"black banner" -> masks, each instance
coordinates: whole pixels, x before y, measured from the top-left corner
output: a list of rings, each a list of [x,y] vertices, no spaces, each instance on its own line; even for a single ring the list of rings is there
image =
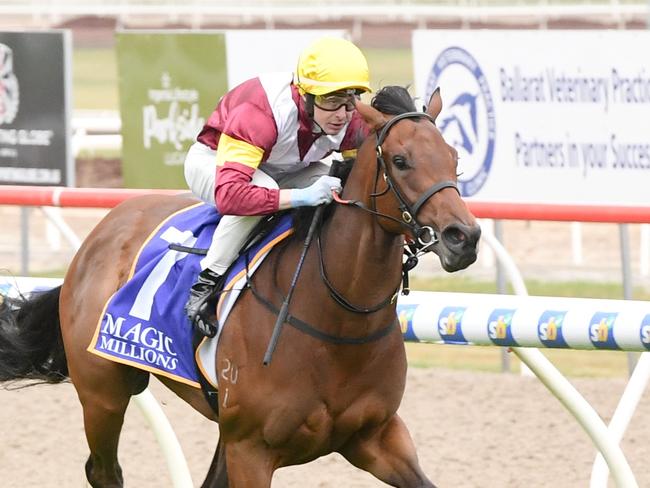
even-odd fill
[[[70,149],[70,96],[71,36],[69,31],[33,32],[0,32],[0,184],[74,186],[74,164]]]

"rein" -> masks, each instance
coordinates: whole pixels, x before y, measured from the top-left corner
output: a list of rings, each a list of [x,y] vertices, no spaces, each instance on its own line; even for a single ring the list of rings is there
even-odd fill
[[[460,194],[456,182],[449,180],[436,183],[426,190],[416,201],[413,205],[409,204],[393,180],[384,159],[382,146],[391,128],[398,122],[404,119],[412,119],[425,118],[435,125],[435,120],[427,112],[406,112],[391,118],[382,128],[377,135],[377,141],[375,146],[377,166],[377,174],[376,183],[380,172],[383,172],[383,178],[388,187],[380,193],[375,192],[371,194],[373,201],[373,208],[369,208],[363,202],[356,200],[343,200],[337,195],[333,198],[337,203],[354,206],[372,214],[395,222],[407,228],[416,239],[414,246],[417,252],[425,252],[438,241],[435,231],[429,226],[422,226],[417,221],[417,215],[421,208],[433,195],[446,188],[453,188]],[[401,220],[392,216],[377,211],[374,203],[377,197],[386,194],[390,189],[398,201],[401,214]],[[429,239],[424,238],[428,235]]]
[[[294,328],[304,333],[322,341],[340,345],[361,345],[376,341],[388,335],[398,324],[397,317],[388,325],[367,336],[359,337],[338,336],[326,333],[303,321],[287,313],[285,321]],[[254,287],[251,281],[248,281],[248,287],[259,302],[275,315],[279,314],[280,309],[267,299],[260,294],[258,290]]]
[[[301,332],[311,336],[322,341],[340,345],[361,345],[370,343],[378,340],[388,335],[399,323],[396,318],[389,324],[367,336],[359,337],[338,336],[324,332],[288,313],[285,318],[285,322]],[[279,308],[266,298],[255,288],[249,274],[249,267],[248,254],[246,254],[246,288],[250,289],[254,297],[273,314],[277,316],[280,312]],[[278,292],[283,301],[284,297]]]
[[[343,308],[351,312],[367,314],[376,312],[382,309],[389,304],[394,303],[399,292],[400,283],[396,288],[388,297],[376,305],[368,307],[360,307],[353,304],[346,299],[341,293],[336,290],[331,282],[328,278],[325,269],[325,265],[322,250],[322,246],[320,232],[318,233],[317,240],[320,275],[323,282],[328,289],[330,296]]]
[[[398,115],[389,120],[378,133],[375,147],[377,166],[377,173],[375,177],[375,190],[370,196],[373,200],[373,209],[358,200],[342,200],[338,194],[333,193],[333,198],[336,203],[354,206],[379,217],[388,219],[408,228],[416,240],[405,249],[407,259],[402,266],[402,280],[391,294],[379,303],[368,307],[357,306],[348,301],[341,293],[336,290],[327,276],[322,249],[320,220],[318,223],[317,244],[320,276],[334,301],[346,310],[354,313],[367,314],[376,312],[395,302],[401,284],[403,284],[403,293],[408,295],[408,272],[418,264],[418,256],[429,251],[438,240],[435,231],[429,226],[422,226],[417,221],[417,215],[422,206],[434,195],[445,188],[453,188],[460,193],[456,183],[452,181],[442,181],[431,186],[419,197],[413,205],[409,204],[393,180],[383,157],[382,146],[391,128],[400,120],[426,118],[435,125],[434,118],[424,112],[407,112]],[[389,334],[397,323],[396,321],[365,337],[355,337],[337,336],[326,333],[287,313],[284,321],[296,329],[322,341],[338,344],[364,344],[375,341]],[[391,190],[398,201],[401,219],[376,211],[375,199]],[[248,276],[248,260],[246,264],[247,285],[256,299],[275,315],[279,315],[281,310],[259,293]],[[376,190],[380,172],[383,172],[383,178],[387,185],[387,189],[378,194]]]

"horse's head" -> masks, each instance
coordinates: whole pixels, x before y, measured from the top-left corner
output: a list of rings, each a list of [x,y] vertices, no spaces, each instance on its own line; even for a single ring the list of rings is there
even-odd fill
[[[446,143],[434,123],[443,106],[439,91],[434,93],[425,112],[417,112],[407,91],[400,87],[387,87],[377,93],[372,107],[358,102],[357,109],[377,136],[364,144],[360,152],[375,150],[379,180],[375,182],[375,209],[390,218],[379,218],[380,225],[389,232],[407,234],[419,249],[431,249],[438,255],[444,269],[449,272],[465,268],[476,260],[478,243],[481,230],[459,194],[457,187],[457,151]]]

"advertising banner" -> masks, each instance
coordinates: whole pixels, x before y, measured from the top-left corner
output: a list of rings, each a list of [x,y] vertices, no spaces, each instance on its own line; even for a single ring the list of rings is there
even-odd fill
[[[650,205],[650,125],[647,121],[650,110],[650,32],[634,31],[414,31],[413,38],[415,79],[419,96],[426,100],[437,86],[441,88],[443,111],[436,122],[446,140],[458,150],[460,181],[463,195],[481,200],[532,203],[615,205]]]
[[[346,30],[303,30],[299,29],[275,30],[225,30],[226,38],[228,85],[231,88],[245,81],[262,73],[284,71],[291,72],[295,71],[300,53],[308,44],[321,37],[346,37]]]
[[[323,35],[343,35],[344,31],[297,30],[277,31],[243,30],[239,31],[130,31],[117,33],[117,51],[123,144],[122,155],[124,186],[132,188],[186,188],[183,165],[186,153],[220,99],[228,89],[263,72],[276,71],[294,71],[300,51],[313,39]]]
[[[71,97],[70,92],[71,36],[69,31],[55,31],[17,32],[0,32],[0,184],[19,185],[41,185],[74,186],[74,162],[70,147],[70,115]]]
[[[225,36],[221,33],[188,33],[153,32],[149,33],[117,33],[117,54],[119,81],[120,111],[122,122],[122,165],[124,186],[132,188],[182,188],[186,186],[183,174],[183,164],[186,152],[200,130],[219,96],[226,91],[227,83],[225,45]]]

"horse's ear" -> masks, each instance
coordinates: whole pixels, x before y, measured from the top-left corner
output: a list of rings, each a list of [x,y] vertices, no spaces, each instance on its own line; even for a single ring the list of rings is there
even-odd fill
[[[441,111],[442,109],[442,100],[440,92],[440,87],[437,87],[431,96],[429,100],[428,105],[426,108],[426,112],[435,120]]]
[[[385,115],[377,110],[371,106],[363,103],[364,102],[357,101],[356,108],[367,124],[372,131],[376,131],[385,125],[388,119]]]

